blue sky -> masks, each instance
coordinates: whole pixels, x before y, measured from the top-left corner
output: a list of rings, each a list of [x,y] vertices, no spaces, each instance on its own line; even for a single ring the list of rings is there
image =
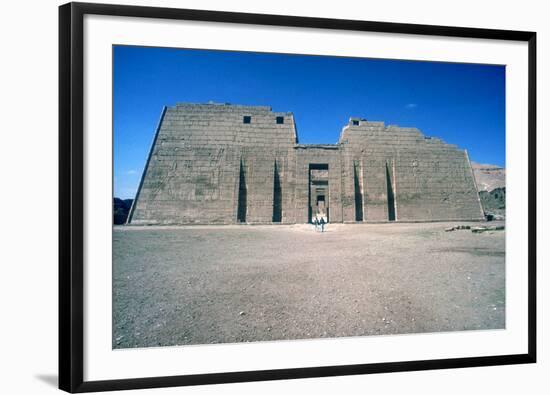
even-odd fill
[[[210,101],[237,104],[271,106],[274,111],[294,112],[300,143],[336,143],[342,128],[351,116],[403,126],[418,127],[425,135],[438,137],[469,151],[471,161],[505,166],[505,66],[313,56],[115,46],[113,94],[114,104],[114,185],[116,197],[134,198],[162,108],[181,102],[205,103]]]

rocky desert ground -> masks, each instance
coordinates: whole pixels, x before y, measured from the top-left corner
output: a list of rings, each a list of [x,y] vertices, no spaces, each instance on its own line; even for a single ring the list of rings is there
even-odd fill
[[[444,231],[458,223],[393,223],[389,224],[329,224],[325,233],[316,232],[311,225],[139,227],[114,227],[113,236],[113,348],[120,348],[244,342],[472,330],[505,328],[505,230],[472,233],[469,229]]]

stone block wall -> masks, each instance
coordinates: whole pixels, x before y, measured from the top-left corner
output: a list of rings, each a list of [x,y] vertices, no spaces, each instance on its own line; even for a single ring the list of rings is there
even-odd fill
[[[278,170],[283,184],[293,184],[287,178],[293,175],[288,169],[288,154],[297,142],[293,115],[289,113],[274,113],[269,107],[224,105],[220,104],[179,104],[164,111],[137,196],[128,221],[134,224],[205,224],[216,223],[225,224],[236,223],[240,188],[241,164],[246,186],[246,223],[264,223],[273,221],[273,186],[275,161],[279,162]],[[292,198],[285,189],[284,201],[288,203]],[[282,123],[277,123],[277,117],[282,117]]]
[[[343,129],[337,144],[319,145],[298,144],[293,114],[273,112],[269,107],[219,104],[178,104],[163,111],[143,177],[128,220],[131,224],[222,224],[241,223],[304,223],[309,221],[310,191],[309,173],[311,166],[326,166],[328,170],[328,201],[330,222],[426,221],[443,220],[476,220],[484,218],[467,153],[436,138],[425,137],[417,128],[404,128],[353,118]]]
[[[383,221],[392,220],[392,213],[395,220],[409,221],[460,220],[478,220],[484,218],[467,153],[453,145],[447,144],[436,138],[425,137],[417,128],[402,128],[395,126],[385,126],[381,122],[355,121],[352,118],[341,134],[340,143],[343,148],[342,155],[350,157],[342,162],[347,164],[347,175],[352,173],[351,161],[358,163],[362,170],[363,190],[363,212],[365,221]],[[344,180],[348,200],[354,180],[348,175]]]

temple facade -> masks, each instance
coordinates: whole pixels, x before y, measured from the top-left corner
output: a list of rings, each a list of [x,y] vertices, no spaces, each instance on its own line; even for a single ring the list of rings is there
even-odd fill
[[[293,113],[287,112],[273,112],[270,107],[221,104],[184,104],[163,109],[134,203],[128,217],[128,224],[265,224],[284,223],[289,224],[310,222],[316,217],[337,223],[406,221],[481,220],[484,216],[467,152],[436,138],[424,136],[418,129],[400,127],[353,117],[343,128],[337,144],[299,144]]]

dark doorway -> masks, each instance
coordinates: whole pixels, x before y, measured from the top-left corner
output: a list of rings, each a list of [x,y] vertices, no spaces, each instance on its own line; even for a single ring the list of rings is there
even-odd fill
[[[361,186],[360,177],[357,167],[358,167],[356,163],[354,165],[354,178],[355,200],[355,221],[363,221],[363,195]]]
[[[308,220],[311,224],[314,218],[323,219],[328,223],[329,219],[330,202],[329,193],[329,169],[328,164],[309,164],[309,185],[308,192],[309,190],[308,205]]]
[[[387,162],[386,165],[386,170],[387,192],[388,214],[388,220],[391,221],[395,221],[395,199],[392,181],[392,179],[390,175],[389,166]]]
[[[246,222],[247,206],[247,192],[245,172],[244,170],[243,161],[240,161],[239,178],[238,203],[237,212],[237,222]]]
[[[282,202],[281,187],[280,178],[276,160],[274,166],[274,177],[273,200],[273,209],[272,222],[282,222]]]

